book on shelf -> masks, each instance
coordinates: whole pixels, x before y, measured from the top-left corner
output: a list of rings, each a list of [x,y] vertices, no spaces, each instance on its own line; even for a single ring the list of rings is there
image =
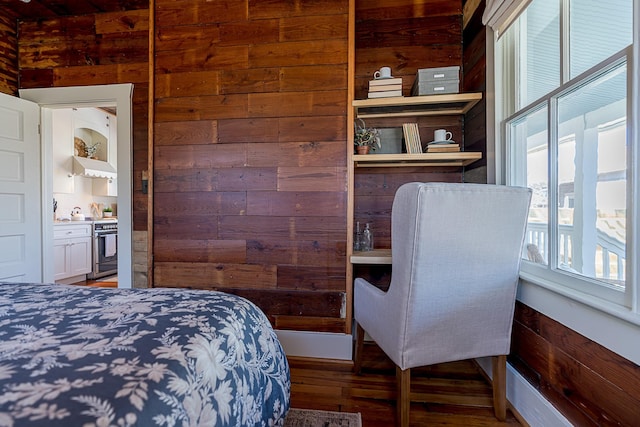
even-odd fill
[[[453,144],[429,144],[427,147],[427,151],[428,153],[439,152],[460,152],[460,148],[459,144],[451,143]]]
[[[388,85],[370,86],[369,91],[370,92],[376,92],[402,90],[402,84],[397,84],[392,85]]]
[[[397,97],[402,97],[402,90],[389,90],[391,91],[370,92],[368,94],[368,98],[376,98]]]
[[[417,154],[422,153],[421,141],[420,140],[419,129],[417,123],[403,123],[403,132],[405,140],[406,152],[409,154]]]
[[[403,78],[399,77],[397,78],[377,79],[369,81],[369,87],[375,86],[379,86],[388,85],[398,84],[402,85],[402,79]]]

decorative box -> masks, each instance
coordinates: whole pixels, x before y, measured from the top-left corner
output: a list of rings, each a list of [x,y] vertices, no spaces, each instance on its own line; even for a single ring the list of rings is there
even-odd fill
[[[442,67],[422,69],[418,70],[411,92],[412,96],[421,95],[443,94],[452,93],[459,93],[459,78],[460,66],[451,66],[449,67]]]

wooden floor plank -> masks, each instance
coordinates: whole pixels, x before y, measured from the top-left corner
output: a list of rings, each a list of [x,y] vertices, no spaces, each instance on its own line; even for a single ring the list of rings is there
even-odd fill
[[[396,395],[395,371],[393,364],[374,344],[367,343],[363,353],[362,376],[351,373],[352,364],[347,361],[327,361],[319,359],[289,358],[292,386],[291,407],[361,413],[364,427],[387,427],[395,425],[396,411],[395,399]],[[504,423],[499,421],[494,416],[492,402],[492,388],[473,361],[465,361],[412,369],[411,387],[410,426],[460,426],[477,427],[522,426],[510,410]]]

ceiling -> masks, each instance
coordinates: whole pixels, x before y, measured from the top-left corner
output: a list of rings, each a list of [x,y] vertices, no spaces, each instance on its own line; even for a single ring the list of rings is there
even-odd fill
[[[27,20],[42,18],[51,18],[69,16],[76,16],[97,13],[122,11],[144,9],[148,9],[149,5],[149,0],[31,0],[27,3],[21,0],[0,0],[0,13],[7,11],[18,19]]]

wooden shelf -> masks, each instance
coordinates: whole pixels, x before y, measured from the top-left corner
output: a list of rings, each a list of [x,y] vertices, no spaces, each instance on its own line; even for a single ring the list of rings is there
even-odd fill
[[[482,158],[482,153],[478,152],[453,152],[451,153],[433,153],[411,154],[379,154],[353,155],[353,159],[355,167],[402,167],[425,166],[450,166],[461,167],[466,166]]]
[[[363,252],[359,251],[353,252],[350,258],[352,264],[392,264],[391,255],[391,249],[374,249],[376,250]]]
[[[464,114],[469,111],[472,107],[482,99],[482,93],[458,93],[456,94],[449,94],[403,97],[379,98],[374,99],[356,100],[352,102],[355,112],[355,117],[362,118],[399,117],[455,115]]]

